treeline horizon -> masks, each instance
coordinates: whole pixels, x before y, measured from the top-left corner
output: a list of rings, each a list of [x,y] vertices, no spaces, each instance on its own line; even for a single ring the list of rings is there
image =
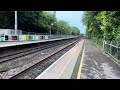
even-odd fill
[[[17,11],[17,18],[18,26],[18,30],[22,30],[28,32],[44,33],[50,34],[50,30],[51,32],[51,34],[55,34],[70,35],[80,35],[80,30],[76,27],[70,26],[69,23],[63,20],[57,20],[56,16],[51,12],[39,11]],[[14,29],[15,19],[15,12],[13,11],[0,11],[0,29]]]
[[[120,11],[85,11],[82,19],[83,25],[84,25],[88,28],[86,28],[86,33],[88,37],[93,39],[99,42],[99,40],[103,40],[104,38],[107,42],[111,43],[118,44],[120,45]]]

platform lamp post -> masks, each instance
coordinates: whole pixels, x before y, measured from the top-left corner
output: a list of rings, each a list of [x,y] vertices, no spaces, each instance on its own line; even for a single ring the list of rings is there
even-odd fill
[[[18,34],[17,31],[17,11],[15,11],[15,34],[17,35]]]
[[[53,24],[54,23],[51,23],[50,28],[50,38],[51,36],[51,31]]]
[[[62,29],[61,31],[61,36],[62,34]],[[62,28],[63,30],[65,29],[63,28]]]

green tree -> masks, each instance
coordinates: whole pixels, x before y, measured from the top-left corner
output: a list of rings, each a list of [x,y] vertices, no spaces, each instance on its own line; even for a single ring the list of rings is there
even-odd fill
[[[61,20],[58,21],[54,14],[50,12],[42,11],[18,11],[18,29],[21,30],[28,32],[44,33],[48,33],[49,35],[51,29],[51,33],[54,34],[62,34],[66,35],[71,33],[74,34],[79,34],[80,32],[76,29],[72,28],[74,29],[72,31],[70,24],[69,26],[68,22]],[[1,11],[0,14],[0,28],[3,29],[14,29],[15,18],[14,17],[15,13],[14,15],[14,11]]]

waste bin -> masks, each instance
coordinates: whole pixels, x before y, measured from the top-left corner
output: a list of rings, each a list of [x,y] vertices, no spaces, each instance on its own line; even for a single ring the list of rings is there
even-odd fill
[[[39,39],[38,35],[35,35],[35,40],[39,40]]]
[[[40,37],[44,40],[45,38],[45,36]]]
[[[24,41],[27,41],[27,37],[28,36],[24,35]]]
[[[4,41],[3,40],[3,39],[0,35],[0,42]]]
[[[42,36],[40,34],[39,36],[39,40],[42,40]]]
[[[18,40],[17,36],[12,36],[12,41],[14,41]]]
[[[30,35],[29,38],[29,40],[32,40],[33,36]]]
[[[8,35],[5,35],[5,41],[8,41],[9,40]]]
[[[48,36],[46,34],[45,39],[48,39]]]
[[[19,41],[24,41],[24,39],[23,35],[19,35]]]

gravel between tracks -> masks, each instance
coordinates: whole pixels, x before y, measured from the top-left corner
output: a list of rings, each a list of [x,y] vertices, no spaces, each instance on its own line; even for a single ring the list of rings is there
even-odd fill
[[[12,79],[34,79],[47,68],[59,58],[69,50],[76,44],[74,44],[72,45],[57,53],[53,56],[52,56],[49,58],[48,58],[41,62],[36,65],[28,71],[27,71],[21,75],[19,75],[16,77]]]

